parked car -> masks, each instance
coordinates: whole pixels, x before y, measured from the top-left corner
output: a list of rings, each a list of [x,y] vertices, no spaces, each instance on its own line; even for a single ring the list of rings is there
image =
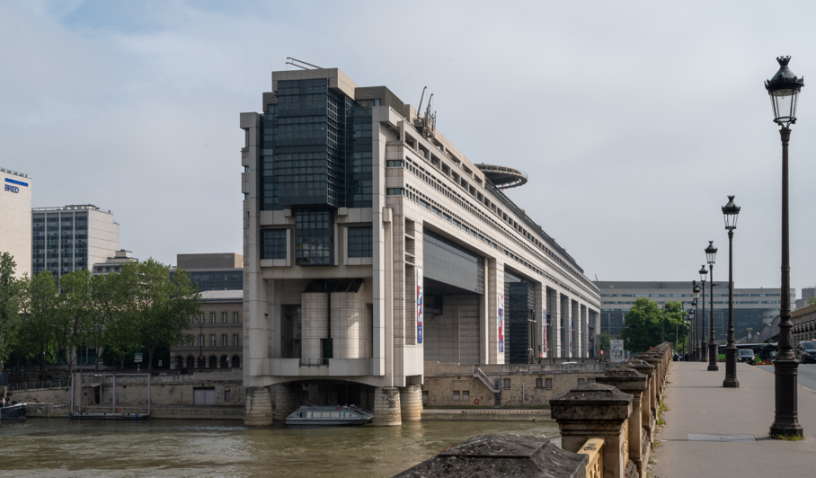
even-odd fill
[[[756,363],[755,362],[755,358],[753,350],[749,349],[738,349],[737,362],[744,362],[752,364]]]
[[[799,343],[797,349],[797,356],[802,363],[816,363],[816,341],[803,341]]]

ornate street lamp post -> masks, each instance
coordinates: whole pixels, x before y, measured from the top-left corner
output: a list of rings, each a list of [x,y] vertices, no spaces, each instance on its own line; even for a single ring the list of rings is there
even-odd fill
[[[705,323],[705,287],[706,279],[708,272],[704,264],[699,271],[702,284],[702,309],[703,311],[700,318],[701,322],[700,334],[702,339],[700,349],[700,355],[698,360],[701,362],[707,362],[707,344],[705,338]],[[713,303],[713,294],[711,299]]]
[[[791,312],[790,307],[789,217],[788,188],[788,148],[791,132],[789,125],[795,124],[798,95],[804,84],[803,78],[796,77],[788,67],[790,57],[777,57],[780,68],[771,80],[765,81],[765,86],[771,98],[775,122],[781,127],[780,132],[782,144],[782,248],[780,330],[778,345],[779,351],[774,361],[775,375],[775,417],[770,429],[771,436],[789,436],[804,437],[803,429],[798,421],[797,384],[798,364],[793,349]]]
[[[693,356],[692,360],[697,362],[699,355],[699,347],[698,334],[699,329],[697,321],[699,316],[698,300],[700,295],[700,288],[695,280],[693,283],[693,292],[694,298],[693,302],[694,310],[694,323],[693,327],[694,331],[693,346]]]
[[[713,288],[715,285],[713,279],[713,266],[715,261],[717,250],[713,245],[713,241],[709,241],[709,245],[705,250],[706,256],[710,269],[710,319],[709,360],[708,371],[718,371],[718,364],[717,366],[718,355],[714,324],[714,299]]]
[[[733,202],[735,196],[731,195],[727,204],[721,208],[724,216],[725,227],[728,232],[729,242],[729,287],[728,316],[728,325],[726,355],[726,376],[722,387],[739,388],[739,383],[737,377],[736,365],[737,363],[737,350],[735,344],[734,333],[733,310],[733,231],[736,229],[737,219],[741,208]]]

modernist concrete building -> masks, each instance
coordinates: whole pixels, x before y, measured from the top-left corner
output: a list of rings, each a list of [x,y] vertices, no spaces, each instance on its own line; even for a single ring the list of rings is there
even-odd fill
[[[220,290],[243,290],[243,255],[234,253],[204,253],[200,254],[177,254],[177,268],[185,270],[190,277],[192,283],[196,285],[199,291]]]
[[[683,303],[686,310],[690,309],[693,298],[692,281],[600,281],[596,283],[600,289],[602,304],[600,332],[615,337],[620,337],[621,330],[625,325],[624,317],[638,298],[644,297],[656,302],[661,306],[668,301],[679,301]],[[781,288],[738,288],[734,287],[734,312],[735,338],[745,337],[747,329],[757,332],[779,314],[781,298]],[[714,316],[715,336],[717,340],[726,340],[728,317],[728,280],[719,281],[715,275],[714,300]],[[705,311],[706,322],[711,318],[710,305],[710,282],[705,283]],[[796,290],[791,288],[791,301],[795,298]],[[699,308],[702,314],[702,295],[698,302]],[[708,340],[708,325],[706,339]]]
[[[77,270],[90,269],[93,264],[104,262],[119,250],[119,224],[115,222],[111,211],[104,211],[93,205],[71,205],[62,207],[41,207],[31,209],[32,223],[32,272],[35,274],[48,268],[56,277]]]
[[[3,189],[0,193],[0,253],[7,252],[12,255],[16,263],[15,275],[19,278],[26,274],[31,275],[31,261],[32,247],[31,222],[32,181],[27,174],[0,168],[0,181]]]
[[[242,318],[243,294],[241,290],[229,290],[225,291],[205,291],[200,293],[202,303],[201,308],[202,314],[198,317],[191,317],[189,333],[197,338],[170,349],[171,369],[186,369],[190,371],[204,369],[219,369],[240,368],[243,361],[243,322]]]
[[[249,387],[247,423],[265,423],[263,413],[252,408],[265,407],[274,389],[279,419],[311,384],[325,385],[326,397],[374,406],[375,424],[390,425],[418,418],[425,361],[468,365],[505,364],[594,356],[600,315],[600,293],[573,258],[501,191],[528,181],[522,172],[502,166],[474,164],[435,128],[436,118],[429,104],[424,115],[403,102],[386,87],[360,87],[338,68],[273,72],[271,93],[263,93],[262,113],[242,113],[239,121],[247,139],[242,150],[244,209],[245,386]]]

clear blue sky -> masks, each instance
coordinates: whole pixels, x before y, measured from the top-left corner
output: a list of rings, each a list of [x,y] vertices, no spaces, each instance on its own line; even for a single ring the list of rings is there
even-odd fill
[[[473,161],[504,164],[527,171],[531,183],[508,194],[577,259],[589,277],[607,280],[693,280],[704,259],[703,250],[711,238],[720,248],[718,279],[727,272],[727,238],[719,209],[733,193],[743,209],[736,234],[735,277],[738,286],[778,287],[780,258],[780,148],[763,81],[776,73],[776,55],[792,55],[791,70],[810,79],[816,66],[815,3],[786,1],[784,8],[762,2],[410,2],[385,2],[61,1],[0,1],[0,165],[32,175],[35,207],[90,203],[112,210],[121,226],[121,245],[140,257],[175,263],[176,253],[241,251],[239,112],[260,110],[261,92],[270,90],[270,71],[284,69],[287,55],[328,67],[340,67],[360,85],[386,85],[406,103],[416,104],[424,85],[434,94],[439,129]],[[808,180],[816,175],[816,86],[805,86],[800,103],[800,121],[794,128],[791,153],[792,279],[796,289],[816,284],[816,225],[811,220],[816,190]]]

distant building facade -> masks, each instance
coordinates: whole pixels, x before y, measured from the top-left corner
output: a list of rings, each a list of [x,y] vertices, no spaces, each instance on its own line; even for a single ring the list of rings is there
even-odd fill
[[[27,174],[0,168],[0,182],[2,182],[2,191],[0,191],[0,253],[7,252],[12,255],[16,263],[15,275],[19,278],[26,274],[31,275],[32,238],[31,233],[31,214],[32,184],[31,179]]]
[[[633,281],[596,281],[601,293],[601,333],[615,337],[619,337],[625,325],[624,317],[638,298],[647,298],[661,306],[666,302],[681,301],[685,310],[689,309],[693,300],[692,281]],[[781,298],[781,288],[734,288],[734,312],[735,334],[737,338],[745,336],[748,328],[758,332],[765,324],[769,324],[779,314]],[[718,282],[715,277],[714,298],[714,316],[715,336],[719,341],[726,338],[728,315],[728,281]],[[705,318],[709,321],[711,300],[709,282],[705,284]],[[699,310],[703,313],[702,294],[698,302]],[[791,289],[791,300],[795,299],[795,289]]]
[[[802,298],[795,301],[795,307],[797,310],[809,306],[808,302],[810,298],[816,296],[816,287],[806,287],[802,289]]]
[[[177,268],[185,270],[199,292],[215,290],[243,290],[243,255],[235,253],[206,253],[202,254],[177,254]]]
[[[792,328],[794,343],[797,344],[801,341],[809,341],[816,340],[816,304],[813,304],[794,311],[792,314],[793,330]]]
[[[171,369],[218,369],[241,368],[243,361],[243,290],[228,290],[226,291],[205,291],[200,293],[202,302],[201,308],[202,314],[198,317],[191,317],[189,334],[193,335],[195,338],[170,349]]]
[[[107,275],[111,273],[117,273],[121,272],[121,269],[124,264],[132,262],[138,262],[138,259],[132,257],[132,252],[122,249],[115,252],[113,257],[109,257],[105,262],[97,263],[93,264],[93,268],[92,271],[93,275]]]
[[[102,210],[94,205],[71,205],[62,207],[49,207],[35,208],[31,209],[32,225],[32,274],[48,269],[57,277],[78,270],[89,270],[93,264],[104,262],[119,250],[119,224],[115,222],[111,212]]]

